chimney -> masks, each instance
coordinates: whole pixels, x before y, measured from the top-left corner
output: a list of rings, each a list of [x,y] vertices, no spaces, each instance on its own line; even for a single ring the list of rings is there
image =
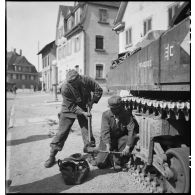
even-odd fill
[[[16,53],[16,48],[14,48],[14,53]]]
[[[22,56],[22,50],[20,48],[20,56]]]

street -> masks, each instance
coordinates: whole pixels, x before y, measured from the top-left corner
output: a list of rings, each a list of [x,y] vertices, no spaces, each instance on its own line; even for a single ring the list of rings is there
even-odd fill
[[[24,193],[59,193],[70,192],[77,193],[81,192],[91,193],[95,192],[104,193],[124,192],[133,193],[143,192],[139,185],[134,183],[129,172],[116,172],[112,169],[99,170],[97,167],[90,166],[90,174],[86,182],[80,185],[65,185],[57,164],[51,168],[47,169],[44,166],[44,162],[48,159],[50,149],[49,145],[54,134],[57,130],[58,126],[58,120],[57,115],[60,110],[61,102],[61,96],[58,94],[59,102],[53,102],[54,98],[51,94],[36,92],[37,93],[23,94],[17,94],[14,101],[13,128],[9,128],[7,132],[6,161],[6,179],[11,179],[12,183],[7,192]],[[74,153],[83,153],[83,144],[80,129],[76,120],[62,151],[57,154],[57,159],[62,159]],[[98,145],[99,139],[99,135],[101,123],[101,115],[104,110],[108,109],[107,104],[107,100],[109,96],[103,96],[98,104],[93,106],[92,113],[92,128]],[[7,102],[8,112],[12,102],[8,98]]]

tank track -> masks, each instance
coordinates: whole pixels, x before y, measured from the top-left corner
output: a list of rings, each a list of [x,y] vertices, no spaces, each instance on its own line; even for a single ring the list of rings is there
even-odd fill
[[[123,104],[126,109],[137,110],[139,113],[154,114],[155,116],[159,116],[163,119],[170,119],[168,118],[179,120],[177,119],[182,119],[186,121],[189,121],[190,119],[190,101],[182,102],[184,101],[179,101],[175,102],[171,101],[165,101],[153,100],[140,97],[130,96],[126,97],[123,97],[122,100]]]

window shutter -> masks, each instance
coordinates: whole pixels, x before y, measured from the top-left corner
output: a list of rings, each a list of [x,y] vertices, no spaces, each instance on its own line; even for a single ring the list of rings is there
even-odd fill
[[[151,26],[151,19],[149,19],[148,22],[148,31],[152,29]]]
[[[129,29],[129,44],[131,44],[131,29]]]
[[[128,29],[126,32],[126,45],[128,45]]]
[[[146,22],[144,22],[144,36],[146,33]]]
[[[171,22],[172,17],[172,7],[168,9],[168,21],[169,27]]]

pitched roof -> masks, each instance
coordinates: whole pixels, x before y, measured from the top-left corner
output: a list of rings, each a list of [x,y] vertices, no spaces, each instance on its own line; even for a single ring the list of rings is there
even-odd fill
[[[59,8],[59,13],[61,11],[63,16],[65,17],[66,16],[68,11],[70,10],[70,12],[73,8],[73,6],[68,6],[60,5]]]
[[[55,41],[53,41],[43,47],[37,54],[38,55],[42,53],[46,50],[53,47],[54,44],[55,46]]]
[[[17,53],[13,51],[9,52],[7,52],[7,56],[6,61],[7,66],[14,65],[21,65],[30,66],[34,67],[32,71],[33,72],[37,72],[37,71],[34,65],[29,62],[26,58],[25,56],[22,56]]]

